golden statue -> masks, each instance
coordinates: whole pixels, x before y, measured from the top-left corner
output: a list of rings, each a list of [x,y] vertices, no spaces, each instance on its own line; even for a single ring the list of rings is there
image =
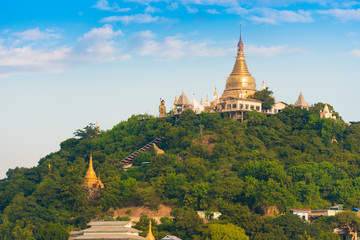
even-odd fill
[[[160,98],[159,114],[159,116],[160,118],[165,117],[167,116],[166,112],[165,101]]]

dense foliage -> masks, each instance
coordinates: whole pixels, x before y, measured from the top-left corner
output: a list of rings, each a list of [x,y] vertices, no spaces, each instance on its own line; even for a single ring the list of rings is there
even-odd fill
[[[342,120],[320,119],[318,112],[324,104],[318,103],[310,112],[290,106],[278,114],[268,116],[255,112],[246,112],[245,122],[236,122],[219,113],[204,113],[197,115],[191,111],[186,111],[176,120],[172,118],[152,118],[141,122],[134,116],[111,129],[99,132],[91,125],[75,132],[75,137],[62,142],[60,151],[50,154],[39,161],[39,165],[29,169],[23,168],[9,169],[6,178],[0,181],[0,239],[55,239],[67,239],[69,230],[84,228],[87,222],[94,218],[99,219],[109,218],[110,208],[141,205],[156,208],[162,203],[173,208],[173,219],[163,218],[160,223],[153,222],[156,239],[170,233],[185,239],[340,239],[333,232],[334,227],[343,227],[347,219],[357,226],[353,216],[347,215],[342,218],[326,218],[311,224],[294,215],[287,214],[291,208],[323,209],[332,204],[343,203],[347,209],[357,207],[360,199],[360,124],[346,125]],[[82,185],[91,150],[96,173],[100,173],[105,187],[97,196],[90,198]],[[134,161],[135,166],[126,171],[121,168],[119,161],[155,138],[163,138],[158,145],[166,154],[156,156],[153,151],[141,153]],[[223,214],[220,219],[205,225],[196,214],[196,210],[219,211]],[[144,215],[136,227],[146,232],[149,218]],[[204,130],[200,137],[200,125]]]

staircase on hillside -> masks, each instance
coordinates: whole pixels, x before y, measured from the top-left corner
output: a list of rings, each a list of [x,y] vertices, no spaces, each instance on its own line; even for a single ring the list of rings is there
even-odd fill
[[[139,152],[144,152],[148,151],[153,144],[157,144],[162,140],[159,138],[155,138],[155,139],[145,145],[136,151],[131,154],[120,161],[120,163],[125,164],[131,164],[135,157],[138,156]]]

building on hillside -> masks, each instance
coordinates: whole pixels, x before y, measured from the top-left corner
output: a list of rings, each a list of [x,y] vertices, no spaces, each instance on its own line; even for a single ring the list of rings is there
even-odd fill
[[[336,120],[336,116],[333,116],[333,112],[332,111],[330,112],[328,107],[327,102],[324,107],[323,111],[320,111],[320,118],[330,118]]]
[[[192,109],[189,107],[191,106],[189,101],[183,90],[183,92],[177,100],[177,96],[175,96],[174,107],[174,114],[176,115],[180,114],[188,109]]]
[[[140,231],[136,229],[132,228],[134,224],[129,221],[93,221],[88,224],[89,228],[79,231],[74,231],[70,233],[71,237],[70,236],[69,240],[103,240],[107,239],[112,240],[146,240],[146,238],[139,236]]]
[[[202,219],[212,220],[216,220],[219,219],[219,218],[222,214],[220,212],[204,211],[196,211],[197,215]]]
[[[288,106],[288,104],[282,101],[276,101],[273,107],[269,110],[263,111],[264,113],[269,114],[276,114],[281,112],[284,108]]]
[[[89,168],[88,169],[84,178],[84,181],[83,186],[84,186],[88,188],[94,188],[101,189],[105,187],[100,179],[100,173],[98,178],[93,168],[92,154],[90,154]]]
[[[332,206],[328,209],[313,210],[301,209],[291,209],[289,213],[294,214],[298,215],[308,221],[312,222],[316,220],[321,217],[326,216],[334,216],[338,213],[343,211],[343,204],[338,204],[340,205],[336,205]]]
[[[298,108],[309,110],[310,105],[309,107],[308,103],[305,100],[303,95],[301,91],[300,92],[299,96],[298,98],[294,105],[294,107],[300,107]]]
[[[311,211],[312,210],[302,209],[291,209],[290,212],[292,214],[298,215],[301,218],[307,221],[309,221],[309,214]]]
[[[242,119],[243,119],[243,115],[244,111],[250,111],[254,110],[258,112],[262,112],[262,101],[253,99],[248,99],[229,96],[225,98],[224,98],[218,106],[221,112],[224,112],[229,113],[229,117],[235,120]]]

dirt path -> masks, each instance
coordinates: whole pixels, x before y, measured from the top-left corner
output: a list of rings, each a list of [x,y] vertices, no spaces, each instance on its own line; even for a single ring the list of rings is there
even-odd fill
[[[160,205],[158,210],[152,210],[146,207],[132,207],[117,209],[114,210],[114,218],[118,217],[129,216],[131,219],[131,221],[139,221],[139,220],[142,215],[146,215],[151,217],[155,219],[159,224],[160,222],[160,218],[164,217],[168,217],[172,218],[170,214],[170,212],[173,210],[169,207],[164,205]]]

